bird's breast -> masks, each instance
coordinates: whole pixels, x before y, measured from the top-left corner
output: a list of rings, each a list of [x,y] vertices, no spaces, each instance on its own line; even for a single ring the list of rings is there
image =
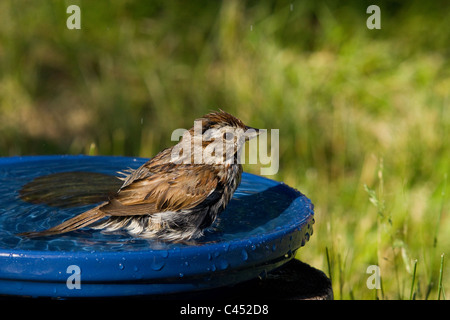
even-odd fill
[[[243,169],[241,164],[231,164],[226,166],[225,170],[222,171],[226,173],[221,177],[221,181],[223,181],[224,190],[223,199],[224,203],[223,204],[225,207],[231,199],[235,191],[239,185],[241,180],[242,173]]]

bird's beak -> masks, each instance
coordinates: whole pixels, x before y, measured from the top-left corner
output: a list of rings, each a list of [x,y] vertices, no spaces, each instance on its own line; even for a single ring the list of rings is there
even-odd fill
[[[263,132],[264,132],[264,130],[251,127],[247,126],[245,128],[245,140],[247,141],[257,136]]]

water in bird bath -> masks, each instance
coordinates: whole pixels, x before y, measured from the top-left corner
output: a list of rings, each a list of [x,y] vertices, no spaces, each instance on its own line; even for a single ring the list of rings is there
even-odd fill
[[[9,250],[74,251],[103,252],[138,251],[144,249],[166,250],[174,247],[233,241],[259,234],[269,233],[292,221],[292,216],[284,214],[285,209],[292,205],[302,194],[285,185],[272,180],[244,173],[241,184],[227,207],[213,227],[207,230],[202,238],[190,243],[169,243],[133,237],[122,231],[108,233],[87,228],[56,236],[29,239],[17,236],[19,232],[43,230],[58,224],[95,206],[95,202],[100,202],[120,186],[121,182],[113,177],[119,172],[129,168],[136,169],[148,159],[139,158],[115,157],[58,156],[49,157],[4,158],[0,163],[0,238],[0,248]]]

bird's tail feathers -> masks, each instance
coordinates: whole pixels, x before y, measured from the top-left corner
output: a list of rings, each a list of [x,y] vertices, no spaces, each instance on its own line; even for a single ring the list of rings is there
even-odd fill
[[[48,236],[65,233],[79,229],[90,225],[106,216],[100,209],[103,205],[98,206],[64,222],[56,226],[49,229],[43,231],[33,232],[26,232],[18,234],[19,236],[28,237],[35,237]]]

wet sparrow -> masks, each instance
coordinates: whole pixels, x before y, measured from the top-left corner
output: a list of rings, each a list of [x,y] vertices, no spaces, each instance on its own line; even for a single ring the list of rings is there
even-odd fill
[[[259,130],[248,127],[239,119],[223,111],[207,114],[194,122],[194,127],[184,133],[179,143],[160,152],[156,156],[128,175],[119,190],[105,202],[92,209],[47,230],[36,232],[27,232],[19,235],[30,237],[57,235],[89,226],[95,229],[102,229],[109,231],[124,229],[131,235],[140,237],[173,241],[181,241],[195,239],[203,235],[203,230],[211,225],[225,208],[241,180],[242,168],[240,161],[241,150],[245,142],[259,134]]]

